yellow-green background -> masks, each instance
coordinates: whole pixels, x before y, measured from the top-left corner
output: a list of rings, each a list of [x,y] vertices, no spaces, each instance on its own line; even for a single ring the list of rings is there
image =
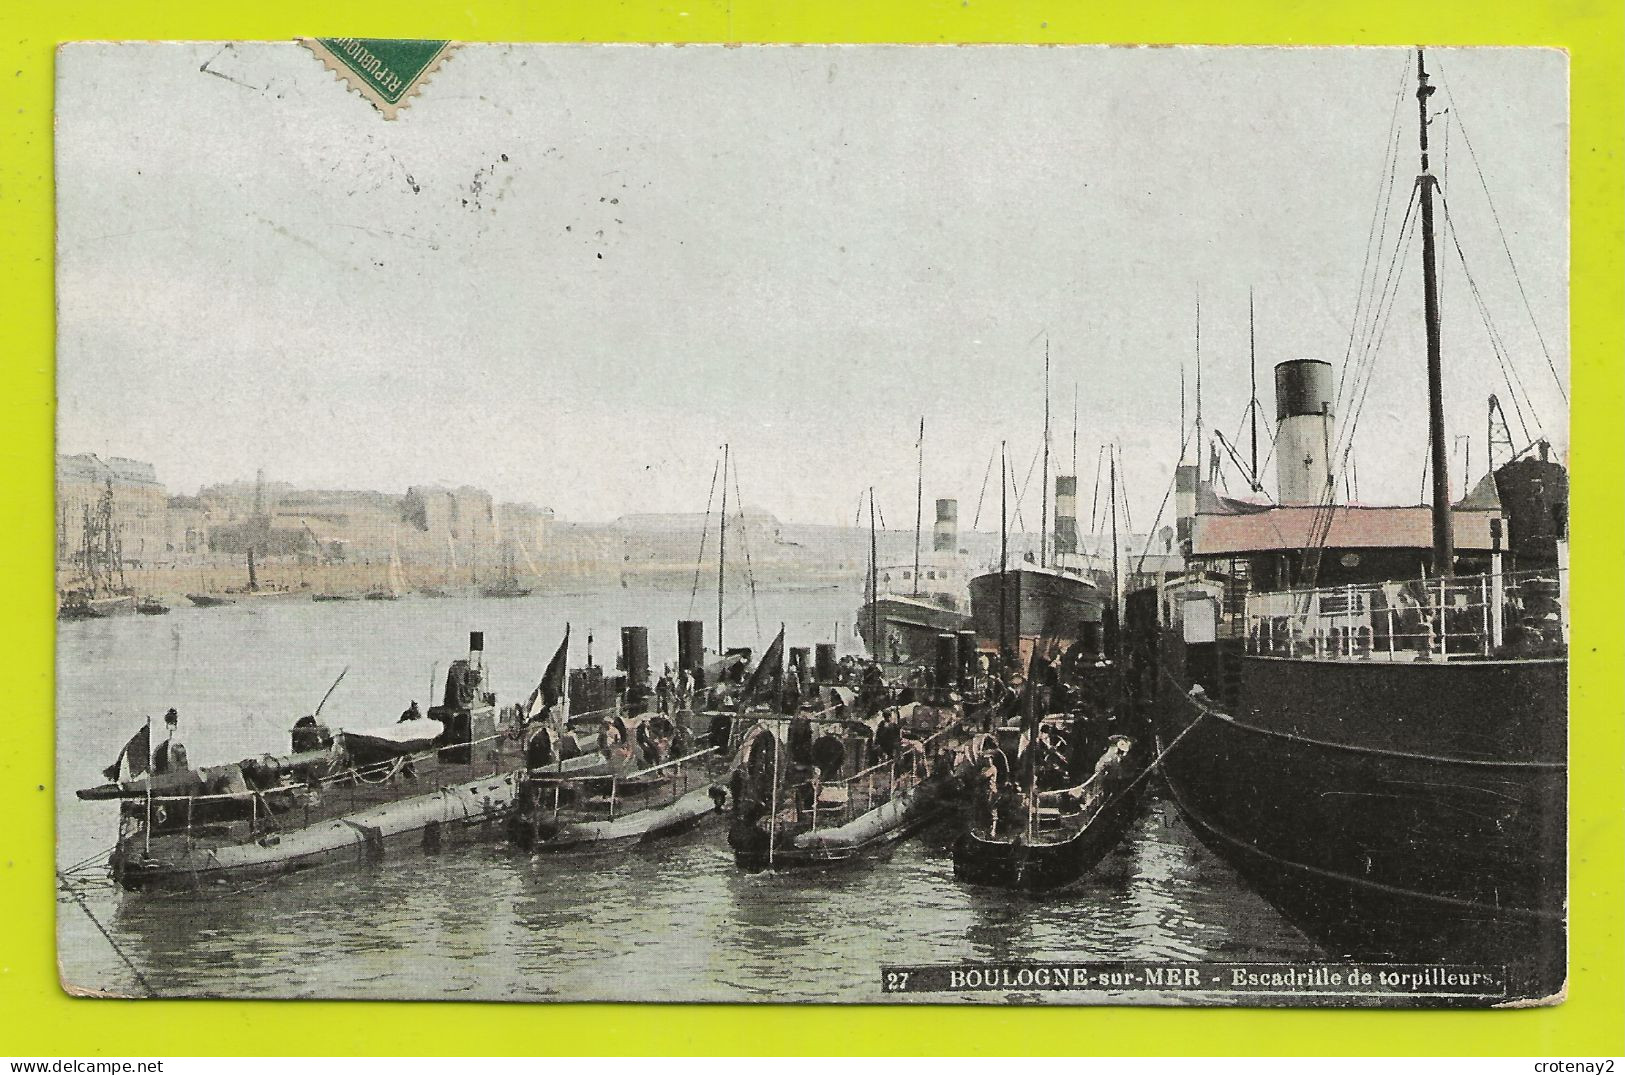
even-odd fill
[[[0,1053],[16,1056],[371,1053],[694,1052],[880,1052],[1333,1053],[1598,1055],[1624,1053],[1622,892],[1622,649],[1622,520],[1622,308],[1622,154],[1625,30],[1619,0],[1454,0],[1355,3],[1218,0],[1101,3],[848,0],[647,0],[553,4],[500,0],[438,5],[411,0],[274,0],[261,4],[197,0],[32,3],[18,0],[0,16],[0,377],[7,406],[0,414],[0,546],[6,694],[0,755]],[[1572,923],[1570,1000],[1552,1009],[1501,1012],[1402,1012],[960,1008],[646,1007],[633,1014],[607,1006],[85,1000],[62,995],[54,972],[52,654],[53,336],[52,81],[54,45],[72,39],[287,39],[301,34],[503,41],[1040,42],[1548,45],[1570,50],[1572,95],[1573,609]],[[853,952],[853,974],[873,975],[873,962]]]

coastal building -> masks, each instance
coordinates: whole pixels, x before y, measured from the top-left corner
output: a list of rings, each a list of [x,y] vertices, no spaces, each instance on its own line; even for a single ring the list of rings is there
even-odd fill
[[[88,453],[57,456],[56,491],[57,532],[56,555],[58,563],[69,563],[76,557],[87,513],[97,510],[105,494],[112,492],[112,522],[120,537],[123,559],[128,566],[141,566],[163,561],[168,553],[168,496],[151,463],[120,457],[102,457]]]

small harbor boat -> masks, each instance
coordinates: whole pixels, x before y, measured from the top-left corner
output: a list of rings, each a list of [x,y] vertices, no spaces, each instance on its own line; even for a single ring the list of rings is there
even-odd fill
[[[971,725],[964,705],[943,689],[930,700],[888,704],[889,696],[867,716],[845,702],[845,692],[836,692],[836,702],[817,709],[759,716],[741,737],[730,786],[732,811],[728,839],[737,865],[745,870],[820,868],[879,854],[942,814],[953,802],[959,781],[967,774]],[[749,700],[764,668],[773,667],[771,646],[743,695]]]
[[[364,599],[372,601],[390,601],[399,600],[404,591],[403,572],[398,550],[392,547],[382,586],[373,588],[364,594]]]
[[[1033,891],[1053,890],[1076,882],[1119,843],[1135,812],[1144,769],[1142,738],[1123,734],[1123,695],[1116,665],[1088,651],[1099,636],[1091,630],[1061,662],[1067,673],[1046,689],[1043,676],[1029,672],[1020,696],[1021,721],[979,738],[970,803],[952,850],[956,878],[967,883]],[[1041,707],[1060,710],[1040,716]]]
[[[136,611],[143,615],[165,615],[171,611],[170,607],[155,597],[147,597],[140,600],[136,606]]]
[[[515,538],[504,543],[501,573],[495,581],[481,587],[480,593],[483,598],[517,598],[529,596],[533,588],[522,585],[517,565],[516,548],[519,554],[524,555],[523,547]],[[528,555],[524,556],[528,564]]]
[[[454,661],[447,674],[443,702],[396,731],[373,728],[352,732],[320,726],[316,715],[301,718],[292,730],[292,753],[280,757],[264,756],[218,766],[190,768],[172,738],[150,751],[150,723],[133,737],[107,775],[108,783],[79,791],[80,799],[120,802],[119,837],[109,859],[112,878],[125,889],[144,892],[215,890],[323,866],[383,860],[407,852],[434,852],[458,843],[500,837],[523,763],[518,711],[500,712],[486,684],[481,633],[473,632],[468,657]]]
[[[125,578],[121,528],[114,518],[114,495],[110,477],[95,505],[84,505],[79,546],[73,554],[73,574],[64,573],[66,586],[59,594],[58,617],[62,621],[91,620],[131,614],[136,611],[136,599]]]
[[[751,871],[825,867],[881,853],[941,815],[951,805],[956,777],[963,776],[951,746],[961,731],[955,714],[948,724],[891,752],[874,745],[884,717],[871,722],[824,722],[805,718],[759,723],[745,742],[735,776],[734,811],[728,835],[737,866]],[[916,703],[894,715],[910,733],[924,730],[913,722],[929,715]]]
[[[709,696],[725,699],[732,685],[728,674],[741,658],[705,661],[702,625],[697,621],[678,622],[678,680],[689,688],[653,700],[661,711],[637,713],[648,701],[647,632],[639,626],[622,629],[621,676],[582,675],[598,668],[591,663],[566,675],[568,635],[524,712],[542,711],[527,742],[527,766],[509,822],[509,835],[515,846],[537,853],[605,853],[689,831],[724,811],[728,800],[726,781],[737,731],[750,723],[750,718],[716,708],[695,712],[694,702]],[[584,685],[592,688],[596,709],[581,709],[575,695]],[[595,733],[597,752],[583,765],[582,741]],[[552,714],[570,714],[562,721]]]
[[[547,762],[535,756],[520,785],[517,805],[509,820],[509,836],[518,847],[537,853],[612,851],[689,831],[708,818],[718,816],[728,800],[726,787],[718,780],[726,774],[727,758],[716,745],[696,744],[679,724],[663,716],[640,718],[628,729],[629,741],[600,753],[603,762],[585,771],[578,757]],[[675,753],[689,746],[699,746],[662,761],[662,753]],[[678,721],[694,716],[679,713]],[[650,762],[635,770],[630,766]]]

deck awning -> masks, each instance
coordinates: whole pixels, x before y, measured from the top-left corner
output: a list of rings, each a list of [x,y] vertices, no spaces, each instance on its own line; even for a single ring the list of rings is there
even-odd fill
[[[1309,546],[1318,509],[1313,506],[1280,506],[1249,514],[1197,514],[1192,531],[1192,554],[1197,557],[1247,554],[1257,552],[1300,550]],[[1427,506],[1371,507],[1339,505],[1333,512],[1330,531],[1324,542],[1325,548],[1356,549],[1432,549],[1431,509]],[[1452,510],[1456,548],[1463,552],[1488,551],[1492,549],[1491,520],[1502,517],[1498,511]]]

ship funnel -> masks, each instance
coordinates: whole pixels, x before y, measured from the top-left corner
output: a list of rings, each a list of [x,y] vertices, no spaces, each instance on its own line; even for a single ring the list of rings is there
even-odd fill
[[[1320,503],[1331,489],[1330,453],[1334,435],[1332,404],[1332,365],[1322,360],[1300,359],[1281,362],[1275,368],[1277,427],[1276,451],[1278,486],[1278,502],[1283,505],[1311,505]]]
[[[679,671],[690,671],[698,680],[703,673],[704,654],[703,649],[704,625],[702,621],[692,620],[680,620],[677,624],[678,662]]]
[[[1054,489],[1055,517],[1053,545],[1056,556],[1078,553],[1078,533],[1076,512],[1077,476],[1057,475]]]
[[[641,626],[622,626],[621,631],[621,652],[619,664],[624,676],[626,706],[629,713],[636,715],[645,712],[650,676],[648,651],[648,628]]]
[[[621,659],[621,670],[625,673],[629,685],[646,686],[650,676],[648,649],[648,632],[645,626],[626,626],[621,629],[622,652]]]
[[[1176,524],[1175,534],[1183,552],[1188,552],[1197,505],[1197,492],[1199,481],[1200,469],[1197,465],[1181,463],[1175,469],[1174,501]]]
[[[957,521],[957,499],[936,499],[936,519],[933,530],[933,552],[957,553],[958,542]]]
[[[828,684],[837,682],[838,676],[838,668],[835,643],[819,643],[815,647],[815,680],[820,683]]]

